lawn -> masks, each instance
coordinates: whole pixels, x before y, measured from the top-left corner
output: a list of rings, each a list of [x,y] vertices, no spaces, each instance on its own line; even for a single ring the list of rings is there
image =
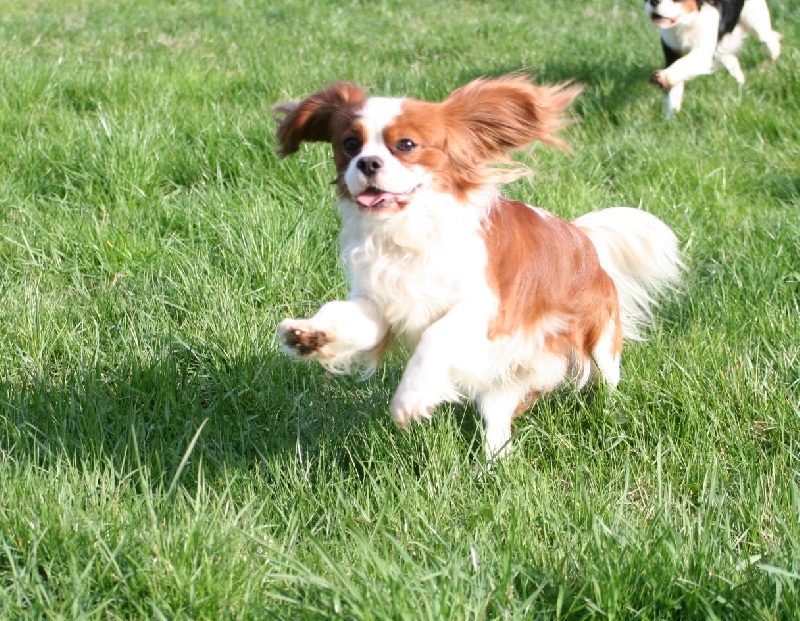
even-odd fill
[[[240,0],[0,0],[0,619],[800,619],[800,50],[800,2],[770,1],[774,25],[784,36],[784,53],[774,66],[752,40],[743,54],[744,88],[723,72],[691,82],[679,118],[663,120],[661,94],[646,81],[662,60],[658,39],[638,2],[295,0],[269,3]],[[277,351],[274,328],[284,316],[304,316],[347,290],[338,262],[332,167],[326,145],[310,145],[288,160],[277,159],[270,107],[341,79],[356,81],[375,93],[439,99],[472,78],[523,70],[541,82],[580,81],[587,89],[572,110],[577,122],[564,133],[572,153],[537,146],[517,157],[535,173],[506,187],[505,194],[570,218],[607,205],[638,205],[666,220],[682,240],[688,268],[684,287],[664,302],[648,341],[626,347],[619,390],[590,399],[567,391],[548,396],[515,423],[515,452],[496,468],[487,471],[479,422],[472,406],[440,407],[432,421],[403,432],[392,424],[386,407],[402,370],[402,355],[392,357],[369,379],[330,376],[317,366],[295,363]]]

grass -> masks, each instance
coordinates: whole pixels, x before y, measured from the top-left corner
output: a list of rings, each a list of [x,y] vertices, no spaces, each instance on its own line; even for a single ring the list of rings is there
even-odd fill
[[[784,34],[785,52],[774,68],[752,41],[743,54],[746,87],[721,73],[690,83],[681,117],[663,122],[660,97],[646,81],[661,60],[659,46],[637,3],[347,1],[294,0],[273,5],[219,0],[0,2],[0,607],[0,618],[241,619],[283,618],[424,619],[567,618],[800,619],[800,125],[800,7],[789,1],[771,1],[774,24]],[[620,390],[592,401],[567,393],[548,396],[516,423],[516,453],[496,470],[486,472],[475,411],[461,406],[442,407],[432,422],[402,433],[385,412],[403,362],[393,358],[369,381],[331,377],[315,366],[294,364],[277,352],[272,333],[281,317],[305,315],[347,290],[337,260],[331,165],[324,145],[312,145],[290,160],[277,161],[269,106],[346,77],[381,93],[438,99],[473,77],[523,69],[545,82],[575,79],[588,85],[574,112],[580,122],[565,132],[574,154],[538,149],[519,156],[537,172],[505,189],[507,194],[571,217],[605,205],[640,205],[669,222],[684,243],[689,268],[685,289],[665,303],[649,342],[627,347]]]

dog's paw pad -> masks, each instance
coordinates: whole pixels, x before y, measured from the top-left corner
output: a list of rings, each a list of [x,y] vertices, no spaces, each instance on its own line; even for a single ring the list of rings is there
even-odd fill
[[[285,323],[280,326],[280,336],[285,348],[291,352],[304,357],[313,355],[320,349],[330,342],[327,333],[321,330],[313,329],[309,326],[300,324],[289,324]]]
[[[668,90],[671,86],[668,80],[662,71],[657,71],[652,74],[650,79],[650,83],[655,85],[664,90]]]

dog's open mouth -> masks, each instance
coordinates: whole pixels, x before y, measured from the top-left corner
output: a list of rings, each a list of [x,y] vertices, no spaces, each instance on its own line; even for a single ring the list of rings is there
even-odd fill
[[[393,207],[401,209],[410,201],[411,195],[415,192],[417,188],[401,193],[390,192],[374,186],[370,186],[356,197],[357,203],[363,208],[371,210],[376,210]]]
[[[678,20],[673,18],[669,18],[657,13],[653,12],[650,17],[653,24],[659,27],[665,28],[670,27],[676,24]]]

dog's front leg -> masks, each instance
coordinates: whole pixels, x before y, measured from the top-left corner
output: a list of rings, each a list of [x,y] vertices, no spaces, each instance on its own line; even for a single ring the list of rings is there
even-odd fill
[[[702,48],[695,50],[680,58],[664,69],[655,72],[651,78],[652,82],[667,91],[676,85],[690,80],[700,76],[712,73],[714,68],[714,47],[710,49]]]
[[[675,114],[680,111],[682,103],[684,91],[684,82],[679,82],[668,89],[665,98],[665,109],[664,113],[667,118],[671,118]]]
[[[278,339],[284,352],[297,357],[316,360],[330,371],[337,373],[348,372],[354,363],[365,363],[369,366],[373,366],[382,351],[389,328],[373,302],[365,298],[355,298],[348,301],[335,301],[327,303],[310,319],[284,319],[278,326]]]
[[[650,80],[666,92],[665,103],[665,116],[669,118],[680,110],[683,98],[685,82],[701,75],[712,73],[714,66],[714,58],[713,51],[703,50],[696,50],[677,60],[665,69],[656,71]]]
[[[410,422],[430,417],[435,407],[441,403],[459,401],[462,397],[455,379],[458,374],[480,375],[486,371],[480,368],[485,364],[486,356],[487,313],[481,309],[481,305],[463,302],[424,331],[418,344],[407,364],[400,383],[390,403],[390,410],[393,420],[403,428]]]

